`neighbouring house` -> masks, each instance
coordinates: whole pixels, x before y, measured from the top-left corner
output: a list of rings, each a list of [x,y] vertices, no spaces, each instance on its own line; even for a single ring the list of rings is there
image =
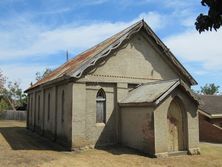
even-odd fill
[[[175,57],[145,22],[142,20],[111,37],[101,43],[78,55],[52,72],[48,76],[34,84],[26,91],[28,94],[28,112],[27,127],[32,130],[61,144],[72,150],[79,149],[83,147],[96,147],[119,144],[133,148],[157,157],[177,153],[199,154],[199,150],[198,146],[199,142],[198,113],[198,98],[191,92],[190,86],[198,84],[195,80]]]
[[[218,143],[222,143],[222,96],[212,95],[200,95],[201,102],[199,106],[199,133],[200,141],[211,142]]]

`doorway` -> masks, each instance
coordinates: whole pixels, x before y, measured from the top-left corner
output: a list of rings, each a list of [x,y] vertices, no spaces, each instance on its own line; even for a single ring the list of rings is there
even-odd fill
[[[186,149],[186,140],[185,140],[187,135],[186,134],[186,117],[184,111],[183,105],[182,104],[178,98],[174,98],[171,103],[169,107],[167,116],[168,126],[168,152],[172,152],[183,151]]]

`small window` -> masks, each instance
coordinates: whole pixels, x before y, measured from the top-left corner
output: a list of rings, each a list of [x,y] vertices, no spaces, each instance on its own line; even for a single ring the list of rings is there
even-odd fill
[[[64,114],[65,108],[64,101],[65,103],[65,98],[64,89],[62,92],[61,105],[62,109],[61,110],[62,114],[61,112],[61,121],[64,122]]]
[[[38,95],[38,123],[40,119],[40,95]]]
[[[51,107],[50,98],[50,92],[48,95],[48,116],[47,117],[49,122],[50,118],[50,111]]]
[[[97,94],[96,99],[96,123],[105,123],[106,121],[106,97],[105,93],[103,89],[100,89]]]

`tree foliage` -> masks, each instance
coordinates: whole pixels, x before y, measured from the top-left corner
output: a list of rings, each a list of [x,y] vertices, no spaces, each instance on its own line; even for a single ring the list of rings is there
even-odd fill
[[[0,96],[2,94],[5,83],[6,79],[0,69]]]
[[[201,33],[202,32],[206,30],[207,31],[214,29],[216,31],[221,27],[222,23],[222,0],[202,0],[201,3],[203,6],[207,6],[209,8],[208,13],[209,14],[205,15],[201,13],[196,19],[195,25],[197,30]]]
[[[26,93],[25,95],[20,87],[20,84],[16,81],[12,82],[7,80],[6,77],[5,78],[3,74],[0,70],[0,111],[4,110],[11,109],[15,110],[17,107],[26,106],[27,100]],[[7,82],[7,86],[6,84],[6,80]]]
[[[0,112],[6,110],[10,109],[11,107],[11,106],[8,101],[7,99],[6,99],[2,96],[0,96]]]
[[[44,78],[49,75],[52,71],[52,69],[46,68],[44,72],[43,73],[39,72],[36,73],[36,81],[38,81]]]
[[[200,90],[201,94],[208,95],[215,95],[219,93],[219,90],[220,86],[217,86],[213,83],[209,84],[205,84],[205,86],[201,87],[201,92]]]
[[[2,96],[7,100],[11,107],[11,109],[15,110],[17,107],[26,106],[26,99],[27,101],[26,93],[25,95],[20,87],[20,84],[17,82],[16,81],[14,82],[9,81],[7,87],[3,89],[3,91]]]

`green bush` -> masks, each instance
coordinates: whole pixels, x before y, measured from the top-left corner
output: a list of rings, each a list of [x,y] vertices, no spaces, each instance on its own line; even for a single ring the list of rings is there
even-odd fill
[[[0,112],[2,112],[2,111],[10,109],[10,105],[3,99],[0,99]]]

